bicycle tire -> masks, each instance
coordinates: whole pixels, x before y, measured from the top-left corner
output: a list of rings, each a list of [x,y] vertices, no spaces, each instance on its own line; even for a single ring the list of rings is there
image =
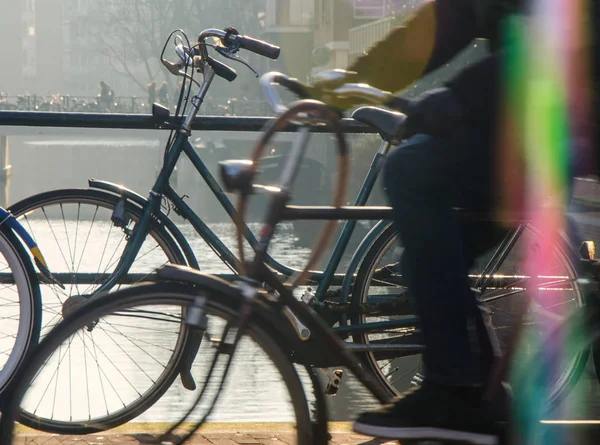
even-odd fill
[[[0,271],[10,271],[14,282],[13,286],[8,283],[0,285],[0,309],[2,313],[0,326],[2,330],[0,343],[2,344],[0,356],[0,394],[7,389],[30,351],[38,343],[41,324],[41,301],[39,284],[33,264],[29,255],[13,231],[5,224],[0,224]],[[17,317],[12,313],[12,309],[17,304],[19,309]],[[16,323],[16,333],[5,333]],[[11,296],[15,291],[18,303]]]
[[[373,243],[366,254],[359,268],[353,290],[351,305],[353,315],[350,321],[354,324],[365,323],[367,317],[363,314],[359,314],[361,305],[368,301],[369,288],[374,272],[380,265],[380,261],[390,249],[399,245],[394,227],[390,225],[383,231]],[[414,367],[404,365],[407,370],[403,383],[395,386],[389,379],[391,372],[384,372],[383,367],[390,364],[379,363],[373,352],[363,354],[363,360],[366,366],[375,376],[378,382],[392,395],[396,395],[407,389],[408,384],[415,384],[419,381],[413,381],[413,376],[419,371],[421,364],[418,352],[408,357],[417,362]],[[574,360],[566,376],[558,382],[548,401],[549,405],[554,406],[559,403],[581,376],[590,351],[584,352]],[[555,244],[554,250],[564,267],[565,272],[569,274],[569,281],[572,285],[573,289],[572,295],[574,306],[579,307],[583,304],[582,293],[576,280],[577,274],[574,259],[578,257],[566,242],[561,246]],[[492,320],[496,322],[502,314],[510,315],[509,311],[500,307],[502,298],[497,295],[493,295],[500,303],[496,303],[492,311]],[[414,328],[407,330],[405,343],[421,344],[421,340],[417,330]],[[510,327],[510,323],[506,321],[502,323],[494,323],[494,328],[502,346],[503,326]],[[353,341],[359,343],[369,343],[369,334],[362,331],[353,335]],[[534,235],[540,234],[533,227],[526,228]],[[483,302],[490,299],[485,292],[482,296]],[[521,246],[514,245],[509,254],[514,251]],[[515,286],[516,282],[509,281],[507,285]],[[397,260],[398,252],[394,252],[393,257]],[[408,294],[404,294],[406,299]]]
[[[90,323],[95,323],[94,329],[100,329],[104,326],[112,327],[120,317],[135,316],[136,324],[127,324],[129,331],[123,331],[124,338],[137,330],[141,333],[149,331],[143,329],[145,323],[159,330],[162,339],[169,331],[162,328],[175,322],[179,326],[186,323],[173,318],[171,314],[180,314],[193,305],[199,296],[206,297],[204,308],[210,319],[209,330],[212,335],[215,326],[224,325],[211,317],[219,317],[226,321],[237,316],[237,305],[231,301],[232,297],[214,290],[180,283],[162,282],[151,284],[143,284],[118,291],[93,300],[70,315],[42,340],[23,368],[23,372],[15,381],[14,391],[0,420],[1,443],[8,445],[13,442],[14,420],[18,418],[21,402],[28,403],[27,391],[35,392],[39,384],[44,388],[45,378],[43,368],[57,353],[62,362],[61,345],[70,344],[78,339],[83,343],[92,336],[88,329]],[[263,326],[251,320],[247,332],[275,366],[286,387],[293,406],[293,416],[296,422],[296,440],[299,445],[312,445],[312,428],[308,403],[300,380],[296,370],[285,351],[281,350],[269,325]],[[107,425],[80,421],[76,429],[73,422],[67,422],[63,428],[56,424],[54,430],[63,434],[90,434],[105,430]],[[253,349],[249,349],[246,356],[254,357],[257,352]],[[271,397],[272,386],[268,392],[263,391],[265,397]],[[144,432],[148,432],[148,423],[141,426]],[[215,349],[207,340],[205,347]],[[55,391],[62,393],[59,383]],[[55,435],[52,440],[58,442],[59,438]],[[108,433],[102,432],[104,441]],[[131,434],[125,439],[131,442]],[[255,364],[262,369],[263,363]],[[175,308],[175,313],[166,309]],[[236,357],[243,353],[238,350]],[[249,364],[244,363],[244,371]],[[127,419],[133,418],[128,414]]]
[[[30,197],[11,206],[10,210],[20,223],[26,228],[45,254],[51,271],[58,276],[70,276],[66,291],[55,285],[45,284],[41,286],[42,316],[41,337],[50,332],[59,320],[82,304],[87,304],[87,299],[82,299],[76,296],[82,294],[93,295],[93,289],[80,287],[74,274],[81,271],[70,266],[81,265],[85,249],[93,235],[90,234],[96,221],[103,224],[101,240],[107,232],[106,242],[119,248],[127,236],[120,229],[115,230],[109,218],[121,197],[106,192],[90,189],[63,189],[43,193]],[[175,264],[187,264],[177,244],[162,226],[153,221],[145,241],[136,258],[144,262],[146,253],[161,249],[160,259],[147,261],[137,270],[135,260],[130,270],[141,275],[140,281],[144,279],[166,261]],[[146,409],[165,392],[175,379],[182,357],[179,353],[169,361],[163,376],[156,381],[158,386],[147,402],[141,401],[141,406]],[[81,237],[85,244],[80,254],[77,249],[78,231],[86,213],[80,209],[86,205],[93,216],[86,237]],[[22,412],[22,423],[49,431],[55,431],[52,422],[45,424],[43,420],[28,413]],[[114,252],[107,262],[102,263],[106,252],[102,250],[95,258],[100,257],[99,264],[89,268],[91,272],[100,270],[102,265],[114,266],[119,259]],[[133,222],[137,222],[141,215],[141,209],[128,201],[124,207]],[[69,239],[68,228],[73,228],[73,222],[68,215],[74,208],[76,212],[75,235]],[[64,226],[66,237],[61,237],[54,228]],[[53,222],[56,214],[64,219],[57,224]],[[107,425],[115,425],[117,421],[106,419]],[[99,221],[98,212],[105,217],[104,221]],[[101,281],[97,281],[89,286],[100,286]],[[112,234],[116,234],[119,239],[113,239]],[[110,275],[109,270],[103,271]],[[73,247],[70,240],[74,240]],[[153,243],[146,247],[146,243]]]

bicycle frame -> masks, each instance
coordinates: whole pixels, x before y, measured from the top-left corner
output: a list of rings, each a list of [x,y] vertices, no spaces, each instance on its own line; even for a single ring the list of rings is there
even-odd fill
[[[210,67],[206,67],[204,79],[199,92],[192,102],[194,110],[188,114],[167,154],[162,168],[150,192],[141,217],[129,239],[113,275],[107,280],[99,291],[109,290],[127,273],[148,233],[154,214],[159,210],[163,197],[170,201],[178,214],[189,221],[195,230],[230,270],[236,274],[239,272],[238,259],[231,251],[170,185],[169,180],[182,153],[186,155],[233,222],[237,217],[237,212],[231,201],[192,146],[189,141],[191,122],[199,108],[214,76],[214,72]],[[391,144],[384,141],[374,156],[367,174],[359,190],[353,206],[335,210],[315,208],[311,211],[306,208],[287,208],[283,218],[288,220],[301,219],[347,219],[324,271],[310,271],[309,280],[318,284],[314,296],[317,305],[323,302],[330,285],[341,285],[340,302],[348,302],[354,277],[363,257],[379,234],[387,227],[391,218],[390,209],[386,207],[364,207],[379,175],[383,157],[390,151]],[[391,329],[417,325],[418,317],[405,317],[389,321],[366,323],[358,325],[348,325],[346,315],[342,313],[339,317],[340,326],[333,329],[340,335],[347,335],[354,332],[381,329]],[[353,254],[348,268],[344,274],[335,273],[347,248],[358,219],[369,220],[382,220],[367,234]],[[267,254],[265,263],[278,274],[288,277],[300,271],[294,268],[286,266]],[[244,224],[244,236],[251,246],[256,247],[258,240]],[[510,241],[502,244],[494,258],[507,252],[516,241],[518,235]],[[303,153],[308,143],[308,138],[304,138],[295,148]]]
[[[114,273],[99,291],[110,289],[127,273],[147,235],[154,213],[159,209],[163,197],[172,203],[177,213],[189,221],[194,229],[231,271],[235,273],[239,271],[237,258],[231,251],[208,226],[177,193],[170,185],[169,180],[182,153],[186,155],[233,222],[238,215],[232,202],[189,142],[189,117],[196,113],[190,112],[165,158],[164,164],[151,190],[141,218],[135,228],[134,233],[130,238]],[[325,271],[313,271],[310,275],[310,281],[317,283],[315,297],[317,301],[323,301],[327,290],[332,285],[351,282],[361,258],[356,258],[357,254],[364,255],[364,250],[355,252],[350,263],[352,266],[343,275],[335,273],[347,248],[356,225],[357,220],[347,220],[344,225],[341,233],[334,247]],[[361,206],[365,205],[375,185],[381,167],[381,162],[391,148],[391,144],[383,141],[371,163],[370,167],[356,198],[354,205]],[[280,274],[288,277],[299,271],[268,256],[267,264]],[[197,111],[214,76],[214,72],[208,68],[198,96]],[[385,226],[377,225],[377,230],[371,230],[360,245],[369,246]],[[256,246],[257,240],[246,224],[244,236],[252,247]],[[350,289],[348,284],[342,300],[347,301]]]

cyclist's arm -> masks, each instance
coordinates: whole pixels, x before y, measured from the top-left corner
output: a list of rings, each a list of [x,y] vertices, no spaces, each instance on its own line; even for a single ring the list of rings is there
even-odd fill
[[[477,13],[473,0],[431,0],[418,9],[415,15],[402,26],[394,28],[386,38],[369,49],[368,53],[358,58],[347,70],[357,71],[359,80],[379,88],[393,92],[404,89],[425,74],[436,69],[449,61],[477,36]]]
[[[447,82],[446,84],[453,92],[456,98],[460,104],[466,119],[471,121],[486,122],[491,122],[497,109],[499,96],[501,85],[501,69],[502,52],[497,52],[482,59],[464,69]]]

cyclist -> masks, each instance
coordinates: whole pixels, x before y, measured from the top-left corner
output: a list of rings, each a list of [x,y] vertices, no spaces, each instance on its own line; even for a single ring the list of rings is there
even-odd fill
[[[148,104],[151,108],[156,101],[157,97],[156,83],[157,82],[153,81],[151,83],[147,84],[148,100]]]
[[[345,81],[364,82],[388,91],[402,90],[424,75],[444,65],[476,38],[488,38],[489,55],[460,71],[442,87],[424,93],[412,101],[406,123],[409,138],[389,156],[384,167],[384,187],[394,213],[394,221],[405,248],[401,261],[402,273],[415,300],[426,349],[423,355],[425,380],[420,387],[411,389],[392,404],[376,411],[360,414],[354,425],[355,431],[368,435],[402,439],[434,438],[455,440],[458,436],[471,443],[492,444],[497,440],[499,420],[506,420],[507,411],[494,412],[498,406],[484,400],[484,387],[499,349],[494,337],[489,314],[469,287],[468,270],[476,257],[495,245],[505,232],[493,223],[460,223],[455,207],[485,212],[491,210],[498,197],[494,168],[497,112],[500,92],[502,22],[510,15],[524,13],[524,0],[437,0],[424,3],[404,25],[393,29],[388,36],[349,66]]]
[[[100,81],[99,85],[101,90],[98,96],[97,103],[101,109],[111,109],[113,100],[114,96],[114,93],[111,87],[103,81]]]
[[[163,81],[159,89],[158,88],[157,96],[159,103],[167,107],[169,107],[169,103],[168,86],[167,82]]]

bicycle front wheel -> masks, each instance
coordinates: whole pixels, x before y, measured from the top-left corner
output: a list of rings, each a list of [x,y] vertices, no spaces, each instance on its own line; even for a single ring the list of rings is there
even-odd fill
[[[90,189],[65,189],[41,193],[14,204],[10,209],[19,222],[28,230],[44,254],[52,273],[64,284],[64,288],[48,283],[41,284],[42,316],[40,338],[48,334],[59,321],[87,302],[112,275],[124,251],[129,235],[141,218],[141,210],[130,202],[126,202],[121,214],[126,216],[125,226],[118,226],[111,219],[121,197],[101,191]],[[177,244],[161,225],[153,222],[144,241],[127,274],[112,290],[122,288],[146,279],[158,268],[166,263],[185,264],[185,260]],[[101,416],[106,425],[115,425],[147,408],[165,392],[176,377],[182,357],[181,347],[173,347],[173,355],[161,360],[162,371],[153,377],[153,388],[139,392],[137,403],[130,400],[115,413],[108,409]],[[49,431],[61,431],[69,426],[54,422],[51,415],[24,411],[22,422]],[[88,393],[98,390],[92,386],[87,388],[81,388],[78,397],[89,397],[90,403],[101,403]],[[103,405],[89,407],[91,419],[98,417]],[[139,365],[141,372],[156,362],[141,361]],[[54,362],[57,374],[60,370],[59,362]],[[105,372],[102,368],[100,364],[97,372]]]
[[[94,433],[101,431],[102,440],[112,443],[129,443],[139,432],[159,437],[193,405],[199,393],[207,382],[209,365],[217,350],[214,346],[225,336],[224,327],[237,317],[237,306],[231,303],[231,296],[195,286],[173,283],[159,283],[131,287],[93,300],[59,324],[44,339],[23,368],[23,373],[15,383],[15,389],[1,420],[1,442],[6,445],[49,436],[13,425],[20,409],[41,416],[46,424],[52,422],[54,431],[62,436],[52,436],[52,443],[68,442],[70,434],[89,435],[88,440],[100,440]],[[290,429],[285,443],[308,445],[313,443],[309,410],[304,391],[294,365],[262,326],[251,322],[235,353],[224,391],[210,419],[243,422],[278,421],[295,424]],[[203,307],[209,321],[198,360],[192,370],[200,387],[194,391],[176,393],[160,407],[160,403],[135,421],[112,431],[104,431],[133,417],[132,405],[125,407],[128,401],[140,401],[140,395],[146,397],[145,388],[152,388],[157,375],[163,372],[162,359],[169,359],[182,344],[181,326],[187,326],[181,315],[186,314],[200,296],[206,298]],[[181,425],[176,437],[181,437],[204,413],[207,405],[201,402],[194,414]],[[218,382],[208,382],[207,393],[215,392]],[[215,372],[222,372],[224,367],[218,364]],[[168,443],[180,443],[171,436]]]
[[[378,321],[386,321],[415,313],[403,282],[398,260],[402,252],[401,244],[391,224],[375,241],[361,264],[354,287],[352,302],[355,314],[352,322],[357,324]],[[527,224],[494,272],[480,298],[492,312],[492,320],[501,348],[505,347],[518,316],[519,303],[524,298],[534,296],[527,286],[529,282],[522,269],[524,261],[529,249],[535,249],[541,241],[539,232]],[[526,341],[520,343],[519,348],[527,354],[535,350],[534,338],[543,338],[547,334],[537,321],[543,313],[553,318],[564,318],[582,305],[582,296],[573,262],[576,256],[565,243],[553,245],[551,266],[542,274],[542,282],[537,286],[540,290],[531,301],[528,312],[522,322],[527,332],[535,334],[522,336]],[[420,355],[416,354],[408,357],[391,356],[390,351],[384,355],[375,351],[364,354],[365,364],[374,374],[381,385],[394,395],[407,389],[422,366]],[[417,327],[372,331],[361,331],[353,337],[354,342],[394,344],[422,344],[422,339]],[[587,361],[588,353],[582,350],[563,370],[554,383],[547,402],[554,407],[579,378]],[[493,258],[500,258],[500,252],[493,251],[479,259],[475,267],[470,273],[472,284],[476,285],[486,264]],[[399,309],[392,314],[362,312],[365,303],[384,300],[387,304]]]
[[[126,203],[123,209],[127,219],[124,227],[117,226],[111,217],[121,197],[106,192],[92,189],[63,189],[43,193],[29,197],[11,206],[9,210],[34,239],[44,254],[51,271],[66,288],[43,283],[41,287],[43,310],[42,337],[67,314],[83,303],[92,295],[111,277],[124,251],[129,235],[141,217],[141,210],[130,202]],[[117,284],[116,289],[145,280],[158,268],[166,263],[187,264],[176,242],[159,224],[152,224],[145,240],[125,277]]]
[[[20,241],[6,224],[0,224],[0,394],[6,389],[19,369],[31,347],[37,344],[39,337],[41,318],[41,312],[40,291],[35,271],[30,258]]]

